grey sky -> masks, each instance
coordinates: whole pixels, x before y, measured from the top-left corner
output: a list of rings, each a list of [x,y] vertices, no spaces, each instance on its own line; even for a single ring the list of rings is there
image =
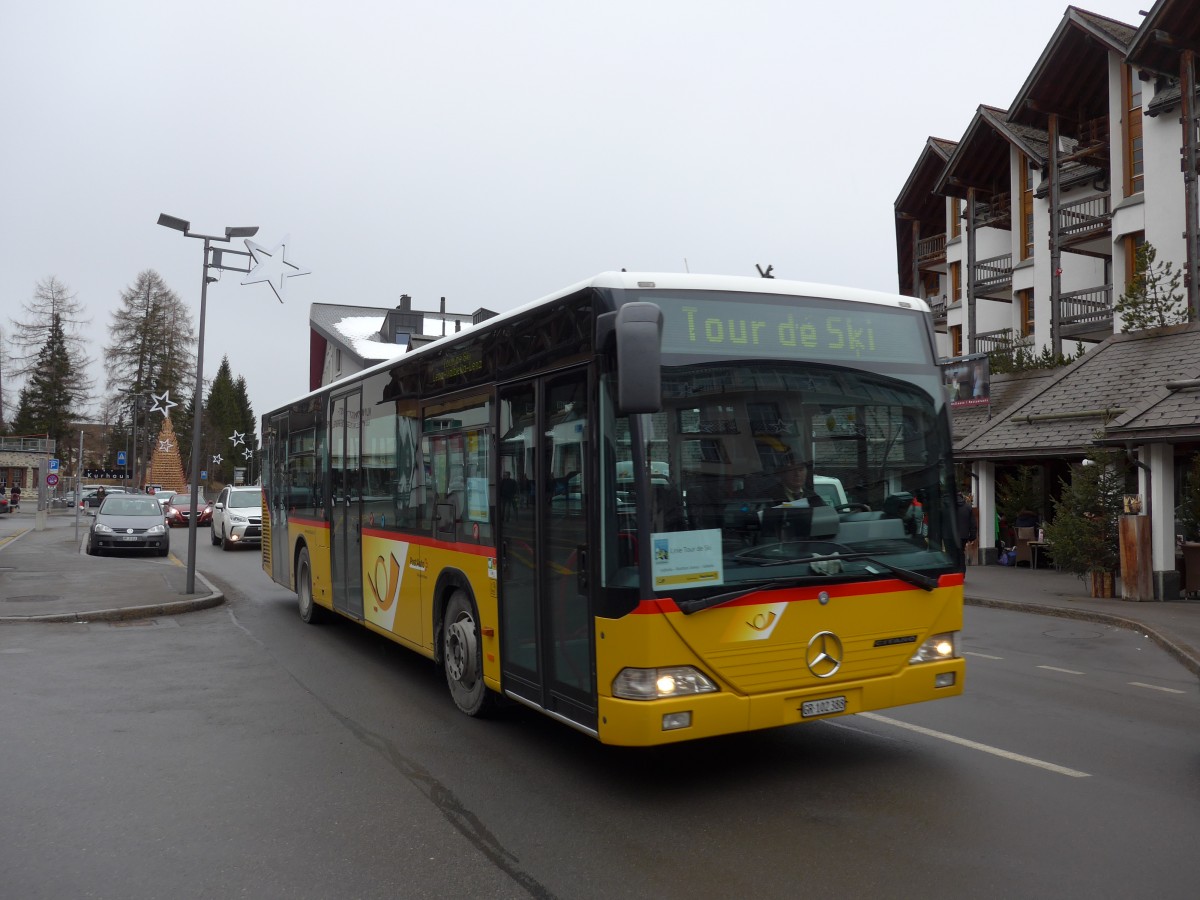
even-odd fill
[[[198,313],[202,244],[154,224],[160,211],[192,221],[194,230],[219,234],[225,225],[259,225],[258,243],[270,247],[290,233],[289,258],[313,272],[288,281],[288,302],[281,306],[265,283],[243,287],[232,272],[208,290],[205,372],[211,376],[225,353],[260,415],[307,390],[309,303],[391,306],[406,292],[418,307],[505,310],[604,270],[622,268],[742,274],[771,263],[778,277],[896,290],[892,205],[929,134],[958,140],[980,102],[1007,107],[1060,22],[1067,4],[1041,0],[930,0],[926,3],[680,2],[314,2],[7,2],[0,23],[0,326],[5,330],[39,280],[53,274],[75,291],[92,316],[93,356],[98,358],[119,293],[151,267]],[[1137,26],[1141,20],[1134,0],[1091,0],[1084,8]]]

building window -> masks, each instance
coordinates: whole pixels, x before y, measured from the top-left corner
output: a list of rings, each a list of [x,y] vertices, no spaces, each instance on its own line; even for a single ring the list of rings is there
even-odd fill
[[[950,224],[949,233],[951,239],[958,237],[961,232],[961,200],[955,196],[950,199]]]
[[[1034,289],[1023,289],[1017,291],[1020,318],[1019,327],[1019,334],[1021,338],[1032,336],[1034,332]]]
[[[1126,66],[1123,71],[1124,75],[1125,119],[1124,125],[1125,137],[1125,192],[1127,196],[1144,191],[1144,157],[1142,123],[1142,93],[1141,82],[1131,67]]]
[[[1138,248],[1145,243],[1145,231],[1140,231],[1124,236],[1124,252],[1125,258],[1123,287],[1121,291],[1122,295],[1127,292],[1132,284],[1136,273],[1137,257]]]
[[[962,289],[961,266],[961,262],[954,262],[950,264],[951,286],[952,290],[951,297],[951,303],[959,303],[962,299]]]
[[[962,325],[955,325],[949,326],[948,331],[950,339],[950,354],[953,359],[962,356]]]
[[[1020,223],[1021,231],[1021,249],[1020,256],[1022,260],[1032,258],[1035,252],[1034,243],[1033,203],[1034,193],[1034,174],[1036,168],[1033,162],[1026,158],[1022,158],[1021,173]]]

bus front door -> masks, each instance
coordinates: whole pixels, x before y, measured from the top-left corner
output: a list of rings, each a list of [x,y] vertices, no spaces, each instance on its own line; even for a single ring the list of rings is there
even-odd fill
[[[593,731],[597,725],[593,626],[587,578],[587,522],[594,501],[588,495],[590,460],[586,369],[502,387],[499,393],[500,435],[497,476],[503,485],[506,474],[516,483],[507,489],[516,501],[502,500],[499,541],[502,678],[505,691]]]
[[[363,618],[363,593],[361,551],[361,435],[361,392],[356,391],[332,399],[330,450],[330,524],[331,572],[334,608],[358,619]]]

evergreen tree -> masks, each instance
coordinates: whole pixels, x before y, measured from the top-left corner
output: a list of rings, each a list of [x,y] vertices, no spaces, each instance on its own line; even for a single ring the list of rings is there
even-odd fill
[[[1182,276],[1180,270],[1174,269],[1169,261],[1161,263],[1157,262],[1157,252],[1151,244],[1147,242],[1137,247],[1134,277],[1113,309],[1122,319],[1122,331],[1127,332],[1182,323],[1187,321],[1188,313],[1184,295],[1179,292]]]
[[[21,304],[23,318],[11,320],[13,327],[8,340],[11,351],[4,377],[28,378],[40,365],[40,354],[49,342],[52,323],[57,319],[67,363],[64,375],[66,386],[81,407],[88,401],[91,386],[87,371],[90,361],[86,350],[88,343],[82,328],[91,322],[84,317],[84,309],[74,293],[53,275],[36,284],[32,299]]]
[[[210,469],[210,478],[215,481],[232,483],[234,467],[244,467],[246,463],[243,453],[252,439],[252,435],[246,435],[244,444],[234,445],[229,438],[236,432],[245,434],[245,416],[227,357],[223,357],[208,394],[204,412],[205,419],[206,449],[210,457],[218,454],[222,456],[221,464]]]
[[[109,327],[110,344],[104,348],[108,389],[115,394],[122,393],[129,395],[168,392],[177,404],[188,393],[189,373],[194,371],[196,338],[190,315],[180,299],[153,269],[139,273],[134,284],[121,293],[121,307],[114,311]]]
[[[56,442],[57,452],[63,460],[70,456],[72,425],[78,417],[79,396],[74,385],[70,355],[66,338],[59,318],[56,313],[51,319],[47,342],[38,355],[37,362],[21,391],[19,407],[14,426],[20,434],[45,434]]]

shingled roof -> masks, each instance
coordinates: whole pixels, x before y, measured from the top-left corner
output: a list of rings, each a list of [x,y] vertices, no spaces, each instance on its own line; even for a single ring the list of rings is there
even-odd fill
[[[993,419],[1003,414],[1012,407],[1021,403],[1058,373],[1054,369],[1037,369],[1018,373],[998,373],[990,376],[990,403],[986,405],[952,408],[951,413],[952,432],[956,451]]]
[[[996,459],[1084,455],[1098,440],[1182,440],[1200,433],[1200,322],[1112,336],[1066,368],[1056,370],[1025,398],[1012,404],[956,444],[955,456],[962,459]]]

